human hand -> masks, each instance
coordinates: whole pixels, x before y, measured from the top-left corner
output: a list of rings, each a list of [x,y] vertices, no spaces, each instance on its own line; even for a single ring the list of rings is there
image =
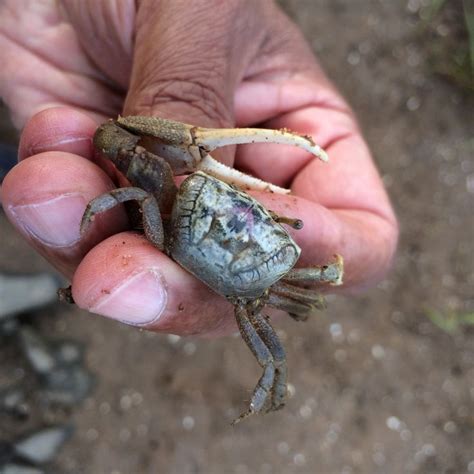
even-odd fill
[[[11,221],[36,249],[67,276],[73,278],[73,295],[78,305],[90,311],[151,329],[179,334],[218,334],[233,328],[232,307],[136,233],[128,231],[128,219],[120,207],[97,217],[86,236],[79,235],[79,223],[88,200],[117,186],[121,178],[92,151],[91,140],[97,124],[118,114],[156,115],[202,126],[261,126],[267,128],[287,128],[312,136],[330,155],[330,164],[324,165],[301,150],[274,145],[253,145],[220,151],[219,159],[242,170],[281,186],[291,186],[292,196],[251,193],[276,213],[304,220],[304,229],[290,232],[302,249],[299,267],[329,262],[335,252],[345,256],[345,292],[376,283],[389,267],[397,242],[397,223],[379,176],[349,107],[324,75],[298,30],[271,1],[234,0],[227,2],[205,0],[192,2],[154,0],[111,2],[44,2],[5,0],[0,9],[0,92],[19,128],[24,126],[19,153],[21,161],[5,179],[2,190],[2,204]]]

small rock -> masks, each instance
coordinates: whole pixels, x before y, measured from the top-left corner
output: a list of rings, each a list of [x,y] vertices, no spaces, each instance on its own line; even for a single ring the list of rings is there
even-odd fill
[[[61,283],[58,277],[52,274],[46,273],[42,273],[31,275],[9,275],[4,273],[0,273],[0,320],[7,318],[28,310],[38,308],[57,301],[57,289]]]
[[[0,336],[6,337],[10,337],[14,335],[18,332],[20,324],[18,320],[14,318],[10,318],[2,320],[1,321],[1,316],[0,319]]]
[[[6,441],[4,441],[0,440],[0,466],[2,466],[7,463],[12,461],[14,457],[14,449],[12,444]]]
[[[56,360],[51,350],[43,339],[32,329],[26,326],[22,326],[20,330],[20,340],[23,351],[34,371],[39,375],[44,375],[52,371],[56,365]]]
[[[21,388],[13,387],[0,392],[0,411],[6,413],[15,417],[19,419],[24,419],[28,417],[29,411],[29,407],[25,401],[26,396],[24,391]]]
[[[57,361],[61,364],[69,365],[79,363],[83,360],[83,349],[77,342],[73,341],[62,341],[58,343],[55,343],[55,357]]]
[[[81,366],[72,366],[70,367],[59,367],[54,369],[43,378],[43,388],[41,391],[41,396],[45,402],[69,406],[76,404],[84,400],[90,393],[95,382],[95,378]]]
[[[44,470],[34,467],[13,463],[8,463],[1,467],[0,468],[0,474],[46,474]]]
[[[13,448],[16,455],[23,460],[35,464],[42,464],[52,461],[65,441],[68,439],[72,432],[71,426],[53,426],[33,433],[14,443]]]
[[[30,327],[23,326],[20,330],[20,338],[23,350],[34,371],[39,375],[42,384],[41,397],[47,403],[53,403],[68,406],[78,403],[88,396],[95,382],[95,378],[82,366],[83,350],[80,345],[72,341],[66,341],[49,343]]]

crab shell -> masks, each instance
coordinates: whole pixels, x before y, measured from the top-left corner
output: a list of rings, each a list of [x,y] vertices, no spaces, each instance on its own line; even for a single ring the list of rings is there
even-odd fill
[[[258,298],[272,285],[288,273],[298,260],[301,250],[282,226],[274,221],[270,213],[259,203],[249,195],[203,172],[196,172],[188,177],[181,185],[172,210],[170,240],[168,250],[173,259],[219,294],[228,297]]]

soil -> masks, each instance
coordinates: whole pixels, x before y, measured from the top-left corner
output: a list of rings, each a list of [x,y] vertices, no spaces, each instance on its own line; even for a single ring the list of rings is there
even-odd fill
[[[300,26],[326,70],[350,102],[358,116],[401,221],[401,240],[394,270],[378,287],[353,298],[330,298],[329,309],[305,324],[283,319],[279,324],[279,333],[286,346],[290,372],[290,399],[285,409],[269,416],[252,418],[232,428],[229,423],[240,411],[261,371],[240,338],[205,340],[152,334],[118,324],[61,304],[35,315],[34,323],[47,338],[72,338],[85,344],[87,363],[98,379],[95,391],[83,404],[67,412],[42,413],[39,406],[27,421],[1,423],[0,436],[12,437],[42,423],[69,419],[76,431],[50,468],[60,473],[203,473],[207,474],[302,473],[474,473],[474,328],[468,325],[448,333],[428,317],[430,309],[457,315],[474,312],[474,212],[474,99],[430,71],[427,44],[417,17],[418,1],[366,0],[286,0],[283,7]],[[48,265],[20,240],[1,213],[0,270],[25,271],[48,269]],[[8,344],[0,348],[0,382],[32,378],[15,347]]]

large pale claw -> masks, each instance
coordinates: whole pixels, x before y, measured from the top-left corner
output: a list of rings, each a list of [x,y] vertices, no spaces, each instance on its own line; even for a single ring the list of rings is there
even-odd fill
[[[289,194],[288,190],[245,174],[235,169],[226,166],[212,158],[209,153],[218,148],[231,145],[258,143],[271,143],[295,146],[301,148],[323,161],[329,161],[326,153],[320,146],[316,145],[310,136],[301,135],[285,130],[275,130],[248,128],[222,129],[204,128],[156,117],[129,116],[117,118],[116,123],[132,133],[142,137],[141,145],[166,159],[176,174],[180,174],[200,170],[229,183],[234,184],[246,189],[266,191],[283,194]]]

